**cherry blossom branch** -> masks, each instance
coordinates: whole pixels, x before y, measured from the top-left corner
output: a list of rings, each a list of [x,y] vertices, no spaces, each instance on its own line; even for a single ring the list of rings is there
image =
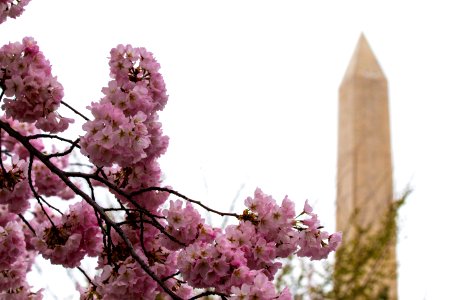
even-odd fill
[[[137,212],[138,213],[142,211],[139,209],[121,208],[113,207],[109,207],[111,208],[104,208],[105,211],[123,211],[131,213],[133,212]],[[162,216],[155,215],[151,215],[155,218],[166,219],[166,217]]]
[[[48,168],[56,175],[70,188],[78,195],[84,199],[91,207],[99,213],[106,224],[113,228],[125,243],[131,255],[134,259],[151,278],[168,294],[174,299],[179,300],[182,299],[169,288],[165,284],[149,267],[136,252],[133,246],[123,230],[108,216],[101,206],[94,201],[84,192],[73,183],[70,180],[62,170],[57,167],[42,153],[38,150],[22,135],[10,127],[7,123],[0,121],[0,128],[2,128],[12,137],[22,144],[30,153],[30,157],[35,156]]]
[[[174,190],[168,188],[162,187],[149,187],[145,188],[129,193],[125,192],[114,184],[104,178],[99,176],[95,174],[88,174],[80,172],[65,172],[66,175],[70,177],[81,177],[86,178],[86,176],[102,183],[120,195],[127,198],[134,206],[140,209],[143,209],[137,202],[132,199],[132,197],[149,191],[160,191],[175,195],[187,201],[198,205],[208,211],[217,214],[221,216],[229,216],[234,217],[238,219],[242,217],[239,214],[222,212],[211,208],[205,205],[199,201],[190,198]]]
[[[125,198],[140,211],[144,212],[144,214],[151,218],[153,217],[158,218],[162,216],[154,215],[149,212],[132,198],[132,196],[124,191],[116,185],[112,183],[106,179],[98,175],[98,173],[102,173],[106,176],[101,169],[97,169],[95,173],[91,174],[80,172],[62,172],[68,177],[77,177],[86,179],[87,178],[92,179],[98,181]],[[127,210],[123,206],[119,200],[119,203],[122,207],[122,209]]]
[[[36,235],[36,233],[34,229],[31,225],[25,218],[22,214],[17,214],[20,218],[26,225],[31,232],[32,232],[35,237]],[[77,267],[78,270],[85,276],[89,283],[95,287],[96,286],[87,274],[81,267]]]

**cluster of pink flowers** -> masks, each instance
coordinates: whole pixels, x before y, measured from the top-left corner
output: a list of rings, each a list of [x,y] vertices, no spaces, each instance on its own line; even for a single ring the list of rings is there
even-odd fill
[[[32,245],[36,248],[43,257],[50,260],[53,264],[60,264],[66,267],[72,268],[80,265],[81,260],[87,255],[92,257],[96,257],[100,254],[102,246],[102,241],[101,232],[93,208],[83,201],[70,206],[69,212],[63,215],[62,218],[56,217],[52,218],[53,224],[48,221],[43,222],[35,229],[37,236],[31,240]]]
[[[287,287],[279,294],[275,293],[275,288],[272,282],[264,275],[265,274],[260,273],[253,277],[253,281],[249,284],[245,283],[240,287],[232,287],[231,291],[233,295],[230,299],[234,300],[247,299],[272,300],[272,299],[285,300],[291,300],[292,296]]]
[[[201,242],[199,241],[210,243],[216,236],[217,230],[215,230],[205,223],[204,219],[199,214],[190,203],[186,203],[186,207],[183,209],[183,201],[179,200],[175,201],[170,200],[169,209],[164,210],[163,213],[167,219],[167,225],[165,229],[168,233],[178,241],[185,245],[189,245],[196,241]],[[164,236],[163,245],[171,250],[177,250],[181,248],[181,244],[174,242],[166,236]]]
[[[327,257],[330,252],[335,250],[340,241],[340,232],[330,236],[320,232],[320,225],[317,220],[314,228],[305,229],[300,225],[305,223],[309,224],[309,220],[296,220],[294,203],[287,198],[283,200],[281,207],[277,205],[274,199],[257,189],[253,198],[247,198],[245,204],[249,207],[245,211],[239,224],[227,226],[224,233],[217,236],[214,243],[208,243],[198,240],[181,251],[178,260],[178,266],[184,279],[192,286],[198,288],[214,287],[218,291],[229,293],[239,288],[241,293],[252,293],[248,287],[252,285],[256,275],[261,273],[260,280],[272,280],[281,263],[274,261],[278,258],[284,258],[291,254],[296,253],[300,256],[309,256],[313,259],[321,259]],[[317,235],[314,240],[320,240],[319,245],[310,242],[310,233]],[[306,201],[305,206],[308,214],[313,215],[310,207]],[[274,286],[271,293],[264,292],[263,294],[270,295],[275,293]],[[273,299],[272,296],[260,299]],[[179,215],[174,216],[180,219]],[[323,242],[328,239],[328,243]]]
[[[31,198],[32,194],[27,178],[28,167],[27,162],[15,156],[10,159],[11,164],[7,164],[8,157],[1,155],[3,168],[0,168],[0,204],[4,204],[8,205],[8,210],[13,213],[22,213],[29,208],[29,199]]]
[[[303,257],[309,257],[313,260],[319,260],[328,257],[329,253],[336,250],[342,239],[342,234],[339,232],[331,234],[331,236],[328,232],[320,230],[322,227],[317,215],[312,212],[312,208],[306,200],[303,213],[309,216],[311,218],[302,220],[301,225],[297,227],[300,231],[299,243],[300,241],[300,249],[297,253],[298,256]]]
[[[24,7],[32,0],[4,0],[0,1],[0,24],[6,21],[7,18],[16,18],[22,14],[24,10]]]
[[[0,87],[6,97],[2,106],[5,111],[7,116],[22,122],[36,122],[36,127],[52,133],[60,132],[64,131],[73,120],[61,116],[55,111],[59,106],[63,96],[63,87],[51,73],[51,65],[40,50],[37,44],[32,38],[27,37],[21,42],[11,43],[0,48]]]
[[[108,86],[102,89],[104,96],[99,103],[91,103],[90,109],[95,119],[84,124],[83,129],[88,132],[81,138],[82,153],[88,156],[92,162],[98,166],[110,166],[115,163],[122,167],[127,167],[137,163],[147,157],[154,158],[164,153],[167,147],[168,139],[162,135],[160,122],[158,122],[157,111],[162,110],[167,101],[165,84],[159,71],[160,67],[151,53],[142,48],[134,48],[129,45],[125,46],[120,45],[111,50],[110,69],[113,80],[109,82]]]
[[[147,129],[144,123],[147,117],[144,113],[140,112],[132,117],[126,117],[120,109],[116,108],[110,103],[103,104],[94,102],[90,108],[96,121],[90,121],[83,125],[83,129],[89,133],[82,140],[83,149],[88,153],[92,162],[99,166],[111,165],[112,161],[124,166],[135,163],[146,157],[145,149],[149,146],[150,142]]]
[[[25,245],[24,234],[21,227],[18,223],[14,221],[9,221],[4,228],[0,226],[0,270],[3,270],[9,267],[22,256],[25,254]]]
[[[24,232],[22,226],[17,221],[15,216],[7,211],[1,208],[0,213],[0,299],[42,299],[42,289],[35,293],[31,292],[30,287],[26,281],[26,273],[29,271],[34,260],[34,253],[27,251]]]
[[[166,295],[159,285],[145,273],[141,266],[132,259],[128,258],[121,263],[119,267],[115,268],[109,265],[102,268],[102,273],[94,278],[95,288],[83,291],[81,299],[93,299],[93,296],[97,296],[100,299],[167,299]],[[193,289],[186,285],[181,285],[174,279],[170,279],[165,282],[169,288],[176,292],[176,294],[184,299],[191,297],[193,293]],[[163,279],[161,269],[168,269],[162,264],[158,263],[151,268]],[[165,260],[168,265],[173,265],[169,258]],[[171,258],[175,257],[173,254]],[[172,275],[168,273],[166,275]]]
[[[158,122],[158,112],[164,108],[168,98],[163,78],[159,72],[160,66],[151,53],[144,48],[134,48],[130,45],[119,45],[111,50],[110,64],[110,75],[112,79],[107,86],[102,89],[104,96],[98,103],[92,103],[89,108],[94,116],[94,120],[86,122],[82,127],[87,133],[80,139],[81,152],[89,157],[90,161],[99,167],[111,167],[103,169],[109,180],[114,182],[126,192],[133,192],[151,186],[161,186],[161,171],[156,159],[166,151],[168,144],[168,137],[163,135],[160,122]],[[151,191],[134,196],[134,200],[143,208],[153,213],[167,200],[168,194],[162,192]],[[126,203],[129,200],[115,193],[118,199]]]

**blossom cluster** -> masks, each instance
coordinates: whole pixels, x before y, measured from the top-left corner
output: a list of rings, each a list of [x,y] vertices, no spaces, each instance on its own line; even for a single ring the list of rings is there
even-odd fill
[[[230,299],[234,300],[247,299],[269,299],[288,300],[293,299],[287,286],[278,296],[275,290],[273,283],[267,279],[265,275],[261,273],[255,276],[250,284],[245,283],[240,287],[232,287],[231,290],[233,295]]]
[[[143,48],[134,48],[129,45],[120,45],[111,50],[110,66],[112,79],[106,87],[102,89],[104,96],[99,103],[92,103],[89,108],[94,116],[94,120],[85,123],[82,128],[87,132],[81,139],[82,153],[88,156],[92,162],[98,166],[111,166],[114,162],[123,168],[137,163],[146,158],[154,159],[166,151],[168,138],[162,135],[161,126],[158,120],[157,111],[162,110],[167,102],[165,84],[159,71],[160,66],[153,57],[152,53],[148,52]]]
[[[24,7],[32,0],[4,0],[0,1],[0,24],[4,22],[5,22],[8,17],[12,18],[16,18],[22,14],[24,10]]]
[[[8,158],[2,155],[1,159],[3,168],[0,169],[0,204],[7,205],[10,212],[15,213],[22,213],[29,208],[29,199],[31,198],[32,194],[29,184],[27,180],[28,166],[26,162],[16,156],[10,159],[10,164],[7,163]]]
[[[158,112],[164,108],[168,98],[163,78],[159,72],[160,66],[151,53],[144,48],[134,48],[130,45],[119,45],[110,51],[110,75],[113,79],[102,90],[104,97],[98,102],[92,103],[89,107],[95,119],[87,122],[82,126],[86,133],[80,140],[81,153],[89,157],[91,162],[102,169],[108,180],[114,182],[127,193],[135,192],[150,186],[161,186],[161,170],[156,159],[166,151],[168,144],[168,137],[163,135],[160,122],[158,122]],[[135,196],[133,201],[149,212],[154,212],[167,200],[168,194],[156,191],[149,191]],[[126,203],[130,200],[112,191],[118,199]]]
[[[66,267],[72,268],[80,265],[81,260],[87,255],[93,257],[100,255],[102,244],[102,239],[100,229],[93,208],[83,201],[70,206],[69,212],[65,214],[60,218],[54,217],[53,224],[48,220],[40,224],[36,229],[36,237],[32,238],[31,243],[39,252],[44,258],[49,259],[54,264],[60,264]]]
[[[36,122],[36,127],[48,132],[55,133],[64,131],[74,120],[60,116],[56,111],[59,106],[63,96],[63,87],[51,73],[51,66],[48,60],[47,61],[33,38],[25,37],[22,42],[10,43],[0,48],[0,87],[5,96],[2,108],[5,112],[7,116],[22,122]]]
[[[183,209],[183,201],[179,200],[175,201],[170,200],[169,208],[164,210],[163,213],[166,216],[167,222],[165,229],[168,233],[178,241],[185,245],[189,245],[196,241],[208,242],[209,244],[216,237],[217,229],[216,231],[210,226],[206,224],[204,219],[200,215],[189,202]],[[170,250],[177,250],[181,248],[181,244],[174,242],[166,236],[163,239],[163,245]]]
[[[109,265],[102,268],[102,273],[94,278],[95,288],[93,285],[90,289],[82,291],[81,299],[166,299],[167,294],[162,290],[158,283],[153,280],[143,271],[142,267],[131,258],[126,258],[117,269]],[[173,279],[169,279],[165,282],[169,288],[176,292],[177,295],[183,299],[187,299],[193,295],[193,289],[189,286],[184,284],[180,285],[178,280]],[[161,279],[164,270],[168,270],[167,266],[159,263],[151,267]],[[170,260],[174,255],[165,260],[169,266],[175,265]],[[166,272],[168,276],[172,275]]]
[[[317,215],[312,212],[312,208],[306,200],[303,213],[311,217],[303,220],[302,219],[301,224],[298,228],[300,231],[300,249],[297,253],[298,256],[303,257],[309,257],[313,260],[318,260],[326,258],[331,251],[335,251],[342,239],[342,234],[339,232],[330,235],[328,232],[320,230],[322,227]]]
[[[265,194],[258,188],[252,198],[248,198],[245,202],[248,208],[244,212],[238,225],[231,225],[227,226],[224,233],[216,235],[215,243],[209,243],[199,240],[182,250],[179,255],[178,266],[183,277],[192,287],[201,288],[212,287],[221,292],[229,293],[238,288],[246,290],[245,285],[251,286],[256,276],[272,281],[276,272],[282,264],[275,259],[282,258],[295,253],[300,256],[309,256],[313,259],[321,259],[327,257],[330,252],[335,250],[341,239],[340,233],[336,233],[330,236],[320,232],[320,222],[314,222],[315,228],[310,227],[306,229],[299,225],[306,221],[296,219],[294,203],[287,198],[283,200],[282,205],[278,206],[273,198]],[[311,235],[302,233],[306,231],[311,232],[316,235],[313,242],[310,241]],[[313,215],[307,201],[305,205],[308,214]],[[317,239],[321,239],[321,243],[316,243]],[[274,299],[269,297],[264,299]]]
[[[26,273],[29,271],[34,260],[35,254],[33,251],[30,252],[26,250],[25,235],[22,227],[17,221],[15,216],[1,208],[0,214],[2,222],[0,222],[0,299],[42,299],[42,290],[35,292],[31,292],[30,287],[26,280]],[[8,220],[4,219],[7,215]]]

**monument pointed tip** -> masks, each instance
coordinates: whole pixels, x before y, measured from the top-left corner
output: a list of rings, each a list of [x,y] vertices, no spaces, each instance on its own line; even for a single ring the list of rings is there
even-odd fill
[[[351,59],[343,80],[343,82],[352,78],[363,78],[375,80],[386,80],[385,76],[370,46],[364,34],[365,33],[361,33],[355,50]]]

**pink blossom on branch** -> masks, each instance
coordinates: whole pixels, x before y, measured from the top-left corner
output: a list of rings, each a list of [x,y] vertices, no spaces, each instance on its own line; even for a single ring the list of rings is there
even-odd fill
[[[100,254],[102,245],[102,241],[100,229],[93,209],[86,202],[78,202],[77,204],[71,205],[68,213],[61,218],[53,218],[54,226],[48,220],[40,224],[36,229],[37,236],[30,241],[43,257],[50,260],[53,264],[59,264],[71,268],[79,266],[80,262],[86,255],[94,257]]]
[[[11,268],[12,264],[18,260],[21,256],[25,255],[25,241],[24,234],[21,227],[18,223],[14,221],[10,221],[5,227],[0,227],[0,270],[3,270]]]
[[[20,159],[16,156],[10,159],[10,165],[5,156],[1,156],[3,168],[0,168],[0,204],[7,204],[9,212],[16,213],[22,213],[29,208],[29,199],[31,198],[32,194],[28,181],[28,166],[26,161]]]
[[[265,293],[267,299],[274,299],[274,288],[269,286],[266,292],[252,290],[251,286],[272,281],[276,272],[282,264],[276,260],[295,253],[300,256],[308,256],[314,259],[325,259],[330,252],[335,250],[340,241],[340,232],[332,235],[320,231],[319,222],[315,214],[314,231],[310,230],[319,242],[319,244],[309,242],[310,232],[300,225],[303,221],[296,218],[294,203],[285,197],[280,207],[272,197],[257,189],[253,198],[249,197],[245,202],[248,208],[243,212],[239,225],[230,225],[225,228],[225,233],[218,233],[213,243],[205,241],[197,240],[181,251],[178,257],[178,266],[183,277],[190,285],[196,288],[214,287],[217,292],[244,294],[251,298]],[[179,204],[172,203],[167,213],[169,223],[179,231],[192,225],[190,213],[182,211]],[[255,276],[259,278],[253,282]],[[328,245],[323,241],[328,240]]]
[[[3,130],[0,133],[2,145],[5,149],[12,153],[17,154],[20,159],[27,159],[29,156],[29,152],[22,144],[17,142],[17,140],[11,137]],[[4,115],[0,117],[0,120],[7,123],[14,129],[24,136],[28,136],[42,133],[42,131],[36,127],[34,123],[21,122],[14,120]],[[34,139],[29,142],[38,150],[43,151],[45,147],[41,139]]]
[[[92,162],[98,166],[110,166],[115,163],[122,167],[127,167],[147,158],[156,158],[166,151],[168,138],[162,135],[156,112],[164,108],[168,98],[166,94],[165,84],[159,70],[160,66],[153,57],[152,53],[148,52],[143,48],[134,48],[129,45],[119,45],[111,50],[110,67],[112,80],[102,91],[105,96],[97,103],[92,103],[89,108],[94,116],[94,120],[85,123],[82,128],[87,132],[81,139],[81,152],[88,156]]]
[[[0,88],[6,97],[2,106],[5,111],[7,116],[19,121],[32,123],[37,121],[36,126],[42,130],[54,133],[64,131],[74,120],[62,117],[55,111],[59,106],[63,96],[63,87],[51,73],[51,66],[48,60],[47,61],[33,38],[25,37],[21,42],[11,43],[0,48]]]

